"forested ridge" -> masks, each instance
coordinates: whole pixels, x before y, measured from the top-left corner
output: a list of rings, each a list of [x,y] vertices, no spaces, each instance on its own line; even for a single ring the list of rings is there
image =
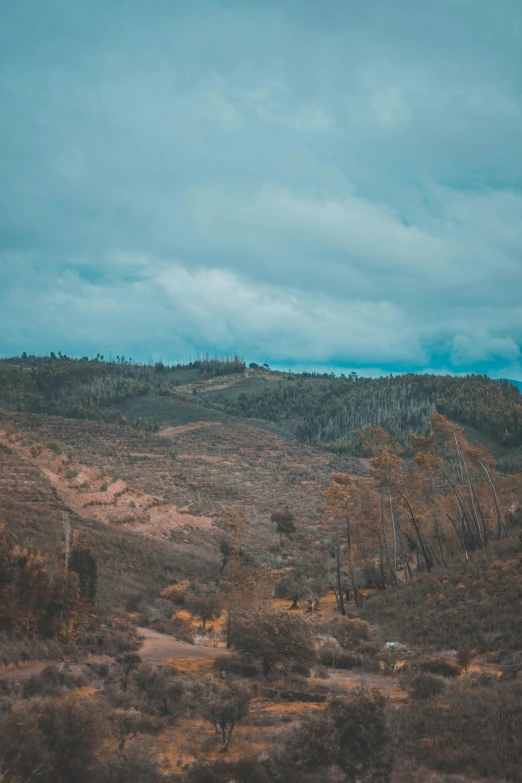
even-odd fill
[[[379,425],[404,445],[412,434],[426,435],[429,431],[430,419],[435,410],[464,425],[470,425],[503,446],[512,447],[522,444],[522,396],[517,388],[507,381],[497,381],[481,375],[471,375],[463,377],[408,374],[396,377],[366,378],[333,378],[329,380],[310,380],[297,376],[293,382],[283,382],[249,393],[244,393],[225,406],[228,413],[283,422],[293,428],[297,437],[305,442],[335,445],[355,453],[365,453],[359,435],[371,426]]]
[[[492,380],[482,375],[470,375],[463,377],[415,374],[375,378],[298,375],[271,372],[256,366],[249,371],[250,377],[235,385],[236,393],[223,392],[221,401],[196,395],[198,404],[216,407],[233,416],[262,419],[278,423],[303,442],[365,456],[364,445],[360,436],[377,424],[405,446],[412,434],[429,435],[431,416],[436,411],[463,425],[469,425],[502,446],[510,448],[522,445],[522,396],[518,388],[507,380]],[[239,357],[219,358],[203,357],[187,363],[169,366],[160,362],[139,364],[119,356],[109,362],[102,357],[74,359],[60,354],[47,357],[24,356],[0,360],[0,407],[5,410],[107,420],[122,419],[117,406],[130,398],[177,394],[185,384],[197,384],[218,376],[243,376],[246,371],[245,362]],[[260,388],[239,390],[257,375],[264,384]]]
[[[59,354],[47,357],[24,356],[0,360],[0,407],[6,410],[67,416],[74,418],[88,418],[117,419],[119,413],[108,409],[128,398],[148,395],[152,392],[159,394],[168,394],[181,384],[195,378],[202,379],[227,374],[244,372],[246,364],[238,357],[219,359],[207,357],[195,360],[187,364],[165,365],[161,362],[140,364],[119,356],[115,361],[105,361],[102,355],[92,359],[85,357],[78,359]]]

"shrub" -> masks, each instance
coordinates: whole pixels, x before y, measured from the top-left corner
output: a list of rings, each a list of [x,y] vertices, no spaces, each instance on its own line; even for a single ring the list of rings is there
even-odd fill
[[[329,672],[327,667],[321,664],[319,664],[314,667],[313,672],[313,677],[320,679],[329,679]]]
[[[355,668],[362,667],[364,663],[363,656],[347,651],[343,651],[343,653],[337,664],[338,668],[345,669],[350,669]]]
[[[62,699],[34,699],[15,706],[11,711],[0,717],[0,757],[9,770],[10,780],[30,780],[37,779],[47,783],[89,783],[95,778],[98,766],[97,753],[108,730],[101,707],[86,697],[70,694]],[[38,779],[34,776],[38,769]]]
[[[185,691],[185,682],[178,674],[176,670],[167,666],[159,666],[146,662],[141,662],[132,673],[132,685],[137,691],[139,696],[143,701],[143,709],[147,710],[150,714],[164,716],[176,716],[181,710],[183,706],[183,698]]]
[[[260,672],[259,667],[252,663],[252,661],[237,653],[232,653],[232,654],[220,660],[216,661],[215,668],[226,673],[246,678],[252,678],[257,676]]]
[[[370,637],[370,628],[369,623],[357,619],[353,619],[340,615],[335,615],[322,624],[321,631],[336,639],[343,648],[355,648],[368,641]]]
[[[396,713],[394,723],[398,732],[397,739],[406,755],[428,767],[445,773],[475,775],[490,779],[520,781],[522,768],[522,746],[519,739],[522,734],[522,682],[493,683],[487,688],[470,688],[465,679],[446,686],[443,706],[432,700],[413,700]]]
[[[342,648],[337,640],[332,637],[325,642],[321,647],[318,654],[319,659],[322,664],[326,666],[335,667],[337,664],[343,652]]]
[[[440,679],[429,674],[425,674],[421,673],[412,678],[410,685],[410,692],[412,697],[416,699],[427,699],[441,694],[446,687],[444,682]]]
[[[111,656],[115,656],[125,652],[138,650],[139,644],[136,628],[128,616],[123,613],[109,615],[104,617],[105,622],[100,629],[83,633],[78,642],[78,646],[85,652],[89,652],[93,654],[105,654]]]
[[[140,605],[142,603],[144,596],[140,594],[131,595],[126,599],[125,608],[127,612],[132,613],[139,611]]]
[[[189,580],[182,580],[180,581],[169,585],[162,590],[160,594],[161,597],[168,599],[176,603],[183,603],[185,595],[190,585]]]
[[[167,780],[162,771],[155,752],[147,737],[138,736],[130,740],[123,751],[118,752],[108,759],[101,771],[101,783],[160,783]]]
[[[369,694],[359,690],[350,697],[332,699],[323,712],[306,715],[300,725],[290,735],[276,763],[277,779],[289,783],[301,783],[305,781],[325,781],[330,779],[329,770],[337,767],[340,773],[337,779],[354,780],[363,780],[369,783],[384,783],[389,780],[390,766],[389,742],[385,719],[385,702],[382,696],[376,692]]]
[[[449,678],[455,678],[459,676],[461,672],[460,666],[444,658],[434,657],[432,658],[424,658],[414,662],[414,666],[420,671],[429,674],[437,675]]]
[[[31,698],[37,696],[48,696],[57,694],[64,691],[82,687],[88,683],[82,674],[76,675],[66,671],[60,671],[57,666],[53,665],[44,668],[42,672],[31,677],[23,684],[23,694],[24,698]]]
[[[473,672],[468,675],[469,686],[473,688],[480,687],[488,687],[494,684],[497,679],[495,675],[489,672],[483,671],[479,671],[477,672]]]
[[[309,666],[299,661],[296,661],[291,664],[290,669],[291,673],[299,675],[305,678],[310,677],[311,673],[311,670]]]
[[[230,783],[230,781],[235,781],[235,783],[271,783],[271,779],[264,768],[259,762],[254,760],[245,759],[235,763],[228,763],[221,762],[211,765],[204,765],[198,764],[193,767],[186,778],[187,783]]]
[[[336,640],[332,638],[325,643],[319,651],[319,660],[323,665],[343,669],[349,669],[359,667],[363,665],[363,660],[362,656],[351,651],[343,649]]]

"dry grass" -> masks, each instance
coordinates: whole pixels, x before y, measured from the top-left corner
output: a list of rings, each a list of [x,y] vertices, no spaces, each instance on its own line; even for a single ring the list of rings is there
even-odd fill
[[[322,710],[325,706],[325,702],[276,702],[260,697],[253,700],[252,705],[254,714],[274,717],[301,716],[312,711]]]
[[[266,747],[281,739],[281,734],[290,730],[297,720],[307,713],[324,709],[324,703],[292,703],[276,702],[261,698],[257,698],[252,701],[249,717],[235,727],[232,743],[227,754],[227,760],[233,761],[261,754]],[[174,770],[196,762],[211,762],[222,758],[219,739],[210,723],[197,719],[192,719],[165,731],[157,739],[158,755],[166,770]]]
[[[208,622],[206,631],[212,633],[211,628],[216,634],[220,634],[223,632],[226,621],[226,612],[222,612],[220,616]],[[186,610],[182,608],[176,612],[176,617],[180,618],[189,622],[194,629],[201,627],[201,621],[197,618],[194,617]]]
[[[340,670],[332,670],[329,679],[325,684],[335,693],[340,693],[355,690],[359,688],[364,688],[369,690],[376,689],[380,690],[386,697],[390,701],[399,704],[408,702],[408,695],[395,677],[369,673]]]
[[[197,658],[178,658],[170,659],[166,658],[158,661],[158,663],[171,666],[182,672],[196,674],[202,674],[213,673],[215,670],[215,659]]]

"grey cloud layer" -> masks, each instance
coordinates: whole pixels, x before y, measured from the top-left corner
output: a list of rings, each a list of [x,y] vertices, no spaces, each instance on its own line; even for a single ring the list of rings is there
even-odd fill
[[[0,144],[0,351],[30,350],[113,351],[176,358],[198,349],[241,350],[253,358],[374,367],[478,369],[520,376],[522,249],[522,9],[516,0],[496,3],[444,0],[436,4],[338,1],[154,3],[50,0],[45,4],[20,0],[5,7],[0,76]]]

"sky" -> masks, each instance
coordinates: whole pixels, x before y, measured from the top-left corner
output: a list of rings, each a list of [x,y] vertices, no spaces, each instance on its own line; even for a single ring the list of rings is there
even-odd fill
[[[0,355],[57,351],[77,356],[98,354],[179,361],[201,352],[239,355],[277,367],[354,369],[366,374],[412,371],[477,372],[522,380],[522,2],[516,0],[193,0],[0,0]]]

